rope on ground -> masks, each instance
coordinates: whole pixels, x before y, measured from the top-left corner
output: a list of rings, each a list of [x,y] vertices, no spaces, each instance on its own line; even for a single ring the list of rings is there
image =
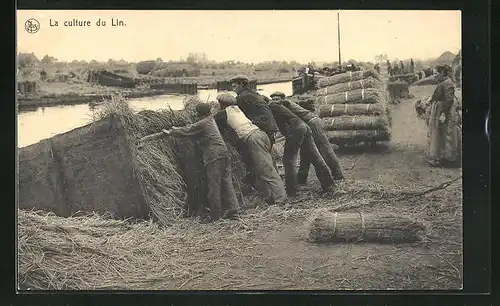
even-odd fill
[[[462,178],[462,175],[459,176],[446,182],[442,183],[439,185],[428,189],[417,193],[412,195],[412,196],[416,197],[421,196],[426,194],[431,193],[435,191],[445,189],[455,182]]]

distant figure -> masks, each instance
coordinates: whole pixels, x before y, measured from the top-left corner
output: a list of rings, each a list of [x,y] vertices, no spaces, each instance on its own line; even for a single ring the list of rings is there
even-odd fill
[[[387,68],[387,72],[391,77],[393,74],[393,73],[390,61],[388,60],[386,62]]]
[[[378,72],[376,73],[380,74],[380,68],[378,63],[377,62],[374,66],[374,69]]]
[[[45,70],[43,68],[42,71],[40,73],[41,80],[46,80],[47,74]]]
[[[405,74],[405,66],[401,60],[400,62],[400,71],[401,69],[400,73],[402,74]]]
[[[414,73],[415,72],[414,67],[414,62],[412,58],[410,61],[410,73]]]
[[[400,70],[399,66],[395,60],[393,63],[393,75],[399,75],[399,70]]]

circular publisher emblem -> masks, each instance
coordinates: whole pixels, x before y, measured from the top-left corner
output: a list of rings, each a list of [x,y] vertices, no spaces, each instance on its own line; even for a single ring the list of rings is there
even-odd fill
[[[39,31],[40,27],[40,24],[37,19],[31,18],[25,22],[25,29],[28,33],[33,34],[37,33]]]

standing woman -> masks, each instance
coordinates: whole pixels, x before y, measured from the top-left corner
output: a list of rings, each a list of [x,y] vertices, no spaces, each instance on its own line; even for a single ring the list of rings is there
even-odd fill
[[[455,101],[455,87],[451,77],[451,68],[448,64],[436,67],[439,82],[430,100],[430,113],[428,125],[429,129],[429,138],[428,163],[434,167],[447,167],[460,166],[461,162],[461,141],[460,116],[458,112],[459,105]]]

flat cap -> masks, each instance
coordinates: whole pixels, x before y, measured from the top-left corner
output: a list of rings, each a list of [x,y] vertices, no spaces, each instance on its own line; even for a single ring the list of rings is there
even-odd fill
[[[231,94],[227,93],[221,93],[223,94],[219,94],[217,97],[218,102],[221,103],[230,105],[234,105],[236,104],[236,100]]]
[[[211,110],[211,105],[207,103],[203,103],[203,102],[196,105],[196,110],[198,114],[203,115],[210,114]]]
[[[445,64],[444,65],[440,65],[436,67],[436,70],[439,72],[448,72],[452,70],[450,65]]]
[[[232,83],[237,82],[242,82],[249,83],[250,81],[249,77],[248,77],[245,75],[238,75],[229,79],[228,82]]]
[[[271,98],[275,96],[285,98],[285,94],[284,93],[279,91],[276,91],[270,95]]]

